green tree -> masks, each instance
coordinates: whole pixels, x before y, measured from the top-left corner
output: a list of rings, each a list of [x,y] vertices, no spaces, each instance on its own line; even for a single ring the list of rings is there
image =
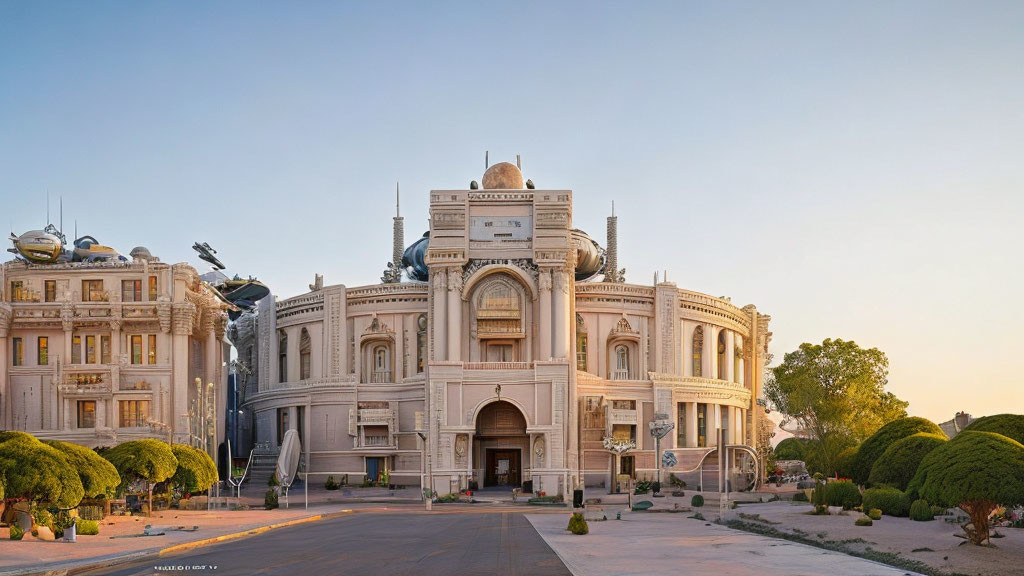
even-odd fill
[[[884,353],[875,348],[862,349],[855,342],[838,339],[826,339],[819,345],[804,343],[795,351],[786,354],[782,364],[770,370],[765,387],[766,398],[773,406],[808,432],[814,442],[814,462],[824,474],[835,473],[839,452],[862,441],[887,422],[906,415],[907,403],[886,392],[888,361]]]
[[[969,540],[975,544],[983,544],[989,537],[989,515],[999,506],[1015,506],[1024,504],[1024,445],[1010,438],[993,432],[963,431],[925,456],[908,488],[908,494],[915,494],[934,505],[960,508],[969,515],[971,522],[965,529]]]
[[[1012,414],[999,414],[976,419],[963,429],[966,431],[973,431],[994,432],[1008,437],[1024,444],[1024,415]]]
[[[118,471],[121,481],[116,492],[120,494],[125,492],[132,481],[140,480],[146,483],[150,505],[152,505],[152,495],[153,485],[168,479],[173,476],[177,469],[177,460],[168,444],[162,441],[153,439],[143,439],[125,442],[101,453],[103,457],[110,461]]]
[[[905,490],[915,474],[921,462],[928,453],[948,441],[944,434],[933,434],[920,432],[901,439],[891,444],[875,462],[871,469],[868,483],[873,486],[882,485],[890,486]]]
[[[934,423],[926,419],[918,417],[906,417],[893,420],[880,428],[863,442],[858,449],[856,457],[852,463],[852,478],[857,484],[868,484],[872,468],[878,458],[896,441],[921,432],[945,436],[941,429]]]
[[[56,449],[62,453],[72,467],[77,471],[84,490],[85,497],[92,498],[103,496],[113,496],[120,481],[119,474],[113,465],[90,449],[71,443],[53,440],[42,440],[43,443]]]
[[[79,475],[60,451],[43,443],[30,434],[9,431],[0,433],[0,475],[4,480],[4,504],[19,501],[46,502],[52,505],[67,508],[75,506],[83,499],[84,491]]]
[[[783,439],[775,448],[775,456],[777,460],[798,460],[805,461],[807,439],[797,438],[796,437]]]
[[[172,484],[189,493],[204,491],[214,484],[218,478],[215,463],[207,453],[194,447],[182,444],[172,444],[171,449],[177,461],[177,468],[171,479]]]
[[[836,471],[837,475],[841,478],[852,478],[852,465],[857,453],[857,447],[851,446],[844,449],[837,454]]]

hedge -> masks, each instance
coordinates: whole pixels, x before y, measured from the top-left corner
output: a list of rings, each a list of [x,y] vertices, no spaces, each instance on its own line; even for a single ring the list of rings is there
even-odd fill
[[[901,439],[921,432],[944,435],[941,429],[934,423],[926,419],[918,417],[907,417],[894,420],[884,425],[860,445],[851,466],[851,477],[857,484],[868,484],[871,470],[874,464],[892,444]]]
[[[862,496],[862,509],[870,510],[873,509],[879,509],[886,515],[898,517],[904,517],[908,516],[910,507],[910,501],[905,493],[898,489],[890,487],[879,487],[867,489]]]
[[[915,474],[921,462],[928,453],[948,441],[945,435],[930,434],[922,432],[897,440],[877,459],[871,470],[868,482],[873,486],[886,485],[905,490]]]
[[[841,506],[844,510],[848,510],[861,505],[862,498],[858,488],[853,482],[847,481],[830,481],[825,486],[825,497],[826,503],[830,506]]]
[[[975,420],[964,429],[964,431],[973,431],[992,432],[1000,434],[1012,439],[1024,445],[1024,415],[1012,414],[1000,414],[980,418]]]

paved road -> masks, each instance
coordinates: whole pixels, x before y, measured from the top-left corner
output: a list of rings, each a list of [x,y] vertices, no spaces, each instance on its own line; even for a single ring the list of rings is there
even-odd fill
[[[214,576],[272,574],[305,576],[338,575],[477,575],[567,576],[571,574],[521,513],[385,513],[357,514],[272,531],[256,536],[181,553],[92,571],[87,574],[137,575],[186,573],[178,566],[189,566],[188,574],[195,576]]]

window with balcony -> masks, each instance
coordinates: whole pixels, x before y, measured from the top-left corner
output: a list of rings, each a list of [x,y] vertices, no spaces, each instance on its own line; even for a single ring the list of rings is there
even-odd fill
[[[278,350],[279,370],[279,382],[284,383],[288,380],[287,352],[288,340],[287,335],[283,330],[279,332],[279,346]]]
[[[145,426],[149,418],[150,406],[150,401],[146,400],[121,400],[119,403],[119,414],[120,418],[119,423],[120,427],[124,428]]]
[[[22,366],[24,363],[24,347],[22,338],[18,337],[14,337],[12,340],[12,366]]]
[[[506,274],[495,274],[483,279],[475,290],[472,300],[472,324],[476,329],[477,347],[478,355],[483,361],[494,362],[522,362],[525,352],[521,343],[525,336],[524,304],[525,290],[519,282]]]
[[[142,335],[131,335],[130,338],[131,360],[131,364],[135,365],[142,364],[143,355],[142,344]]]
[[[157,338],[155,334],[149,334],[148,337],[148,364],[152,365],[157,363]]]
[[[694,377],[702,377],[702,361],[704,342],[704,332],[702,326],[698,326],[693,330],[692,347],[692,364],[691,375]]]
[[[381,344],[374,347],[372,355],[373,360],[371,381],[377,383],[391,382],[390,361],[390,357],[389,348],[385,345]]]
[[[10,301],[14,302],[19,301],[22,299],[24,291],[24,285],[23,281],[10,281],[10,293],[9,297]]]
[[[44,283],[44,302],[55,302],[57,298],[57,289],[55,280],[45,280]]]
[[[103,290],[103,284],[102,280],[82,280],[82,299],[86,302],[100,302],[108,300]]]
[[[157,289],[158,285],[156,276],[149,276],[148,281],[148,301],[156,301],[158,297],[157,294]]]
[[[708,412],[706,403],[697,403],[697,447],[707,447],[707,422]]]
[[[41,366],[44,365],[48,365],[48,337],[42,336],[37,338],[37,364]]]
[[[612,380],[626,380],[630,379],[630,359],[629,348],[624,344],[615,345],[614,352],[614,367],[611,377]]]
[[[82,352],[81,348],[82,344],[82,339],[80,335],[74,335],[72,338],[71,363],[74,364],[81,364],[82,360]]]
[[[77,401],[77,428],[96,428],[96,402],[89,400]]]
[[[299,348],[300,370],[300,380],[306,380],[311,378],[311,339],[307,329],[303,327],[300,333]]]
[[[487,362],[514,362],[516,358],[514,341],[510,340],[490,340],[486,342],[486,353],[485,357]]]
[[[127,302],[142,302],[142,280],[122,280],[122,301]]]

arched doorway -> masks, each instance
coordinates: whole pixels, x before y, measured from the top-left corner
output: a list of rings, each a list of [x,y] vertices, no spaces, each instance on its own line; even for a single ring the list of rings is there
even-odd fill
[[[474,451],[474,462],[478,463],[476,473],[484,488],[489,486],[514,488],[521,486],[529,453],[529,441],[526,431],[527,424],[524,415],[516,406],[506,401],[497,401],[487,405],[479,411],[476,420],[476,428],[473,445]]]

